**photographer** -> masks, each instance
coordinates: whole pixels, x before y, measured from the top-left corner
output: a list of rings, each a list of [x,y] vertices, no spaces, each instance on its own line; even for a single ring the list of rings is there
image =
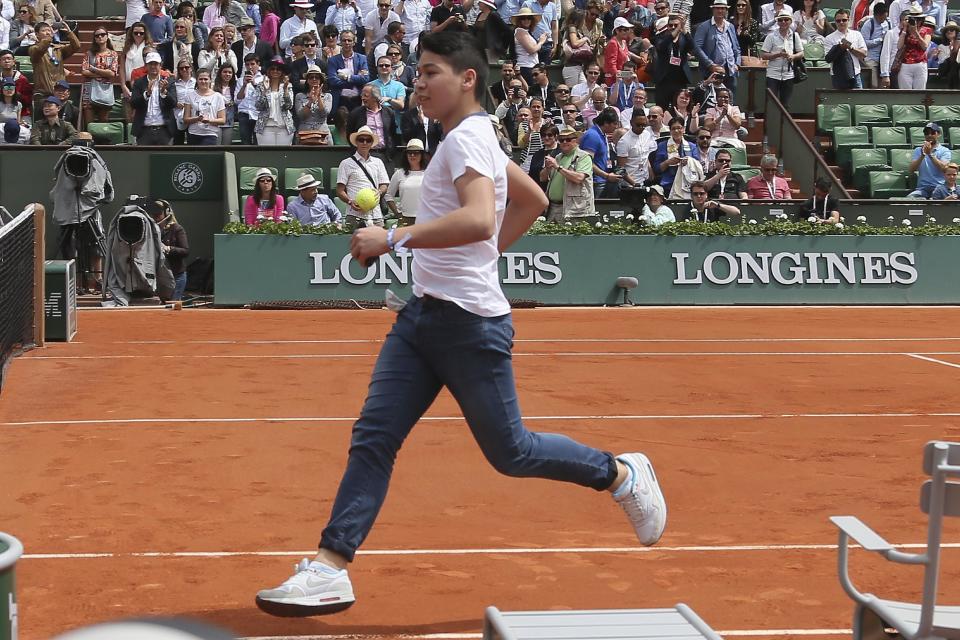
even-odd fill
[[[708,189],[704,182],[696,181],[691,184],[691,208],[684,220],[695,220],[699,222],[717,222],[723,215],[740,215],[740,210],[731,204],[716,200],[708,199]]]
[[[458,31],[466,31],[465,17],[462,7],[454,4],[453,0],[443,0],[442,3],[434,7],[430,14],[430,31],[435,32],[447,30]]]
[[[35,26],[38,42],[29,48],[29,54],[33,67],[34,94],[33,99],[33,113],[41,113],[41,104],[45,98],[54,94],[55,86],[58,81],[66,79],[65,61],[81,49],[81,43],[65,22],[54,22],[53,24],[39,23]],[[67,38],[67,43],[54,43],[53,39],[55,31],[59,31],[62,39]]]
[[[933,29],[925,25],[923,17],[911,13],[908,18],[906,29],[899,34],[897,57],[901,63],[898,78],[898,89],[925,89],[928,75],[927,52],[932,39]]]
[[[189,252],[189,246],[186,233],[182,226],[178,223],[170,204],[164,200],[151,200],[145,202],[144,209],[159,226],[162,245],[162,250],[166,263],[174,277],[174,290],[171,300],[177,301],[182,299],[186,284],[187,276],[185,268],[185,259]]]

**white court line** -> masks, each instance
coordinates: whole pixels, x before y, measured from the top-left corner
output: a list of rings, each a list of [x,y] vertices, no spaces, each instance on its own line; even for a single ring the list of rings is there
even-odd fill
[[[960,351],[904,352],[861,352],[841,351],[827,352],[793,351],[775,351],[753,352],[738,351],[728,352],[627,352],[623,351],[603,352],[512,352],[514,357],[676,357],[701,357],[786,356],[821,357],[846,356],[883,356],[960,355]],[[25,355],[17,361],[46,360],[161,359],[325,359],[376,358],[378,353],[366,354],[255,354],[242,355],[236,354],[204,355],[200,354],[146,354],[61,356]]]
[[[736,545],[699,546],[614,547],[490,548],[418,549],[378,549],[357,551],[357,555],[387,557],[422,556],[518,555],[569,554],[635,554],[658,553],[732,553],[778,551],[836,551],[837,543],[827,544]],[[316,555],[316,549],[285,551],[192,551],[170,552],[150,551],[140,552],[40,553],[24,554],[21,559],[54,560],[132,558],[201,558],[260,557],[300,557]],[[894,544],[898,549],[925,549],[926,543]],[[941,549],[960,549],[960,543],[941,543]],[[850,544],[851,548],[860,548],[855,544]]]
[[[541,338],[515,339],[514,343],[776,343],[780,342],[791,343],[816,342],[915,342],[960,341],[960,337],[899,337],[877,338],[834,337],[834,338],[707,338],[697,339],[663,338]],[[384,339],[343,339],[341,340],[164,340],[144,340],[114,341],[110,344],[248,344],[263,345],[286,344],[377,344],[382,343]],[[74,341],[66,344],[83,344],[80,342]]]
[[[614,421],[681,420],[781,419],[826,418],[903,418],[926,417],[960,417],[960,412],[875,412],[871,413],[802,413],[762,414],[758,413],[728,414],[685,414],[587,415],[523,416],[524,422],[545,421],[578,421],[589,420]],[[136,418],[69,420],[46,420],[2,422],[0,427],[17,427],[59,425],[159,424],[208,423],[281,423],[288,422],[353,423],[358,418],[354,417],[220,417],[198,418]],[[419,421],[430,422],[463,421],[463,416],[424,416]]]
[[[908,353],[907,355],[913,358],[951,367],[956,368],[960,368],[960,364],[953,363],[941,360],[935,358],[927,357],[918,353]],[[940,355],[947,355],[945,354],[937,354]]]
[[[367,634],[315,635],[293,636],[254,636],[242,638],[241,640],[359,640],[380,638],[387,636],[407,640],[470,640],[482,638],[482,633],[435,633],[431,634]],[[847,636],[852,634],[852,629],[754,629],[752,630],[722,630],[717,632],[720,636],[741,637],[811,636]]]

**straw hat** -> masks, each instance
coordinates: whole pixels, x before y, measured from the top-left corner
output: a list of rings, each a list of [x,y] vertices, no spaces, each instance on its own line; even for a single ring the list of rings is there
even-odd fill
[[[262,177],[268,177],[275,181],[276,181],[276,177],[270,169],[266,168],[260,168],[255,175],[255,182],[259,181]]]
[[[317,65],[313,64],[309,64],[305,73],[303,77],[311,76],[309,75],[313,74],[324,76],[323,71]]]
[[[792,22],[793,16],[790,12],[785,10],[780,10],[776,15],[776,20],[778,20],[782,18],[787,18],[791,20]]]
[[[305,173],[297,178],[296,184],[296,188],[298,191],[311,188],[318,188],[322,185],[310,173]]]
[[[653,185],[647,188],[648,194],[649,195],[654,193],[658,194],[661,198],[665,197],[663,187],[659,185]]]
[[[523,7],[510,19],[516,27],[519,20],[528,17],[533,18],[533,24],[535,25],[542,19],[542,15],[535,12],[528,7]]]
[[[714,1],[710,4],[711,8],[721,7],[725,8],[729,8],[729,6],[727,2],[727,0],[712,0]]]
[[[409,140],[406,146],[406,151],[424,151],[425,149],[423,142],[420,140],[416,138]]]
[[[366,135],[372,137],[374,146],[378,145],[379,139],[377,136],[369,126],[365,125],[361,127],[349,137],[349,141],[352,146],[357,146],[356,140],[358,136]]]
[[[941,30],[941,33],[945,33],[946,31],[951,29],[956,31],[960,34],[960,25],[952,20],[947,22]]]
[[[291,3],[290,4],[291,7],[296,8],[311,9],[315,6],[310,2],[303,0],[299,0]]]

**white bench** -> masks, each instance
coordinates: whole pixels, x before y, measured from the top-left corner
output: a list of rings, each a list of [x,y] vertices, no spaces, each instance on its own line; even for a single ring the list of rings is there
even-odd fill
[[[564,611],[538,611],[502,612],[492,606],[486,609],[483,634],[483,640],[612,640],[617,639],[648,640],[723,640],[694,611],[684,604],[678,604],[674,608]]]

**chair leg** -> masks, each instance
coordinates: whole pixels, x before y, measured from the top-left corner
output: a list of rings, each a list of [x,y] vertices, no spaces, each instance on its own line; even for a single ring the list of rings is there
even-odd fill
[[[889,633],[886,629],[890,626],[873,611],[867,607],[858,604],[855,609],[853,620],[853,640],[891,640],[900,639],[903,637],[898,633]]]

